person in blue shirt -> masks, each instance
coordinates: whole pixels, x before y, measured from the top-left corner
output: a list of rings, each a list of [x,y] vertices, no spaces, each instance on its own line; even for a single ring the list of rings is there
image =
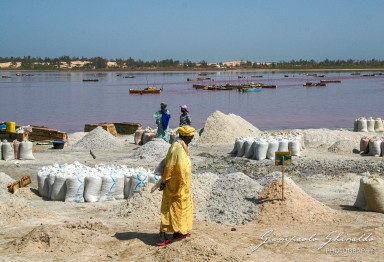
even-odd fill
[[[170,141],[170,134],[169,121],[171,117],[169,110],[167,108],[167,104],[163,101],[160,105],[160,110],[156,112],[153,116],[156,122],[157,126],[157,131],[156,136],[157,138],[161,138],[168,142]]]

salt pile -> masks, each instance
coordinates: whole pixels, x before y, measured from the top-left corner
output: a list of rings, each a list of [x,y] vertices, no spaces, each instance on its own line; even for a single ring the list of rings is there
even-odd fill
[[[281,177],[276,172],[265,178],[260,184],[265,184],[265,187],[259,195],[260,207],[259,206],[258,222],[265,224],[280,224],[318,222],[332,222],[340,219],[340,214],[336,211],[328,207],[311,197],[295,184],[293,180],[288,177],[285,177],[284,182],[284,196],[285,200],[281,202],[282,192],[282,182]]]
[[[3,202],[4,202],[10,198],[11,194],[8,192],[7,187],[9,185],[16,181],[4,173],[2,172],[0,172],[0,203]]]
[[[349,153],[353,153],[353,149],[357,149],[357,144],[354,143],[356,142],[349,140],[341,140],[336,142],[333,145],[328,148],[328,152],[337,153],[342,153],[346,154]]]
[[[210,173],[192,174],[192,190],[194,206],[194,217],[198,220],[206,220],[226,224],[239,224],[251,221],[256,218],[257,210],[256,198],[261,189],[260,185],[255,181],[242,173],[236,173],[220,176]],[[128,216],[133,219],[141,220],[150,220],[159,219],[162,196],[163,193],[156,191],[151,195],[149,186],[144,186],[140,193],[136,194],[121,206],[116,207],[111,211],[112,215],[116,215],[125,217]]]
[[[169,147],[170,149],[170,144],[160,138],[155,138],[145,144],[136,150],[130,157],[136,159],[144,159],[150,161],[155,161],[163,159],[167,154]]]
[[[199,144],[206,143],[219,144],[223,144],[232,143],[237,137],[242,136],[257,136],[260,132],[260,130],[239,116],[232,114],[226,115],[220,111],[216,111],[207,118],[204,128],[200,138],[195,142]]]
[[[262,188],[259,183],[242,173],[240,172],[226,175],[222,175],[214,184],[208,199],[207,208],[207,213],[209,214],[210,220],[217,223],[232,224],[244,224],[245,222],[249,222],[255,219],[258,208],[257,201],[258,195]]]
[[[100,127],[100,126],[94,129],[73,145],[72,149],[85,149],[102,150],[106,151],[110,150],[119,149],[123,148],[123,144],[115,137],[111,134],[103,129],[104,128]]]

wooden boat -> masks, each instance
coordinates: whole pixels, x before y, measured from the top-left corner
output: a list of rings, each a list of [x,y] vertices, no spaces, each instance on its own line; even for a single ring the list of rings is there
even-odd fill
[[[98,79],[84,79],[81,81],[86,82],[97,82],[100,80]]]
[[[321,82],[317,83],[310,82],[306,82],[302,85],[307,87],[316,86],[326,86],[326,83]]]
[[[320,80],[320,83],[341,83],[341,80]]]
[[[251,78],[262,78],[264,76],[260,75],[252,75]]]
[[[267,88],[275,88],[278,86],[274,85],[262,84],[258,83],[260,84],[256,84],[256,87]]]
[[[9,76],[3,75],[2,78],[12,78]]]
[[[162,90],[163,89],[158,89],[155,87],[148,87],[146,88],[141,90],[139,89],[130,89],[129,92],[131,94],[160,94]]]
[[[131,75],[127,75],[129,76],[125,76],[122,78],[135,78],[135,76]]]
[[[203,88],[207,86],[203,84],[193,84],[193,88],[198,89],[205,89]]]

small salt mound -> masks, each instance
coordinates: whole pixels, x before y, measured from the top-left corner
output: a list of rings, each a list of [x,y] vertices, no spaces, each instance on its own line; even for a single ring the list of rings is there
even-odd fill
[[[220,144],[224,144],[233,143],[237,137],[242,136],[257,136],[260,132],[260,130],[239,116],[232,114],[226,115],[220,111],[216,111],[207,118],[204,128],[200,138],[195,142],[199,144],[205,143]]]
[[[0,172],[0,203],[5,201],[8,200],[11,195],[8,191],[7,188],[8,184],[9,185],[16,181],[4,173]]]
[[[258,222],[265,224],[279,224],[302,223],[333,222],[340,219],[340,214],[336,211],[324,205],[307,194],[292,181],[289,177],[285,177],[284,190],[285,201],[281,201],[282,193],[282,179],[271,180],[271,183],[265,186],[259,197],[260,206],[259,207]]]
[[[334,153],[342,153],[346,154],[349,153],[353,153],[353,151],[356,147],[357,150],[357,147],[354,141],[348,140],[342,140],[335,142],[333,145],[328,148],[328,151]]]
[[[72,149],[90,149],[107,151],[109,150],[120,149],[124,146],[123,145],[118,139],[108,132],[103,129],[104,128],[100,127],[100,126],[94,129],[73,145]]]
[[[131,158],[138,159],[144,159],[150,161],[155,161],[163,159],[167,154],[169,147],[170,149],[170,144],[165,141],[164,140],[159,138],[155,138],[137,149],[131,156]]]
[[[245,222],[249,222],[255,219],[258,208],[257,201],[257,197],[262,188],[258,182],[242,173],[239,172],[226,175],[222,175],[214,184],[207,203],[207,212],[211,221],[218,223],[229,224],[244,224]]]
[[[153,193],[149,192],[153,184],[147,184],[143,186],[139,192],[135,194],[120,206],[118,206],[111,210],[111,216],[115,216],[115,215],[123,217],[130,217],[131,220],[142,221],[146,221],[150,220],[153,221],[160,220],[160,211],[162,199],[162,192],[156,191]]]

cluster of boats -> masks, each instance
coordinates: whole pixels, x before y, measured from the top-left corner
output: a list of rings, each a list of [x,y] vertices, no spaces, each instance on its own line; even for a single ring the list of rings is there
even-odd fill
[[[258,92],[262,90],[262,88],[276,88],[276,85],[271,85],[260,83],[252,83],[236,84],[232,84],[228,83],[224,85],[214,85],[194,84],[192,88],[206,90],[221,91],[232,90],[236,89],[240,92]]]

